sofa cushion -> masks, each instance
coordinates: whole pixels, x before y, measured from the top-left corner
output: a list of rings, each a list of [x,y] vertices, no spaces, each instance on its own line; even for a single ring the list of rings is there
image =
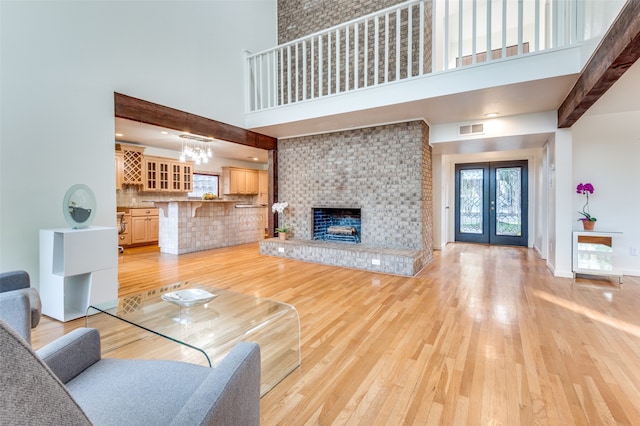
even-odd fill
[[[93,423],[103,425],[157,425],[170,424],[202,382],[212,373],[213,369],[196,365],[172,361],[150,360],[103,359],[87,369],[79,376],[65,384],[71,394],[83,408]]]

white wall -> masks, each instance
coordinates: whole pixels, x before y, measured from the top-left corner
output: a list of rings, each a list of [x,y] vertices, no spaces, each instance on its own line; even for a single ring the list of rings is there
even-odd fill
[[[244,127],[243,82],[243,49],[258,51],[276,44],[276,0],[214,1],[156,1],[134,2],[99,1],[4,1],[0,3],[1,70],[0,177],[0,270],[26,269],[38,285],[38,229],[67,227],[62,214],[62,199],[67,189],[74,183],[84,183],[95,191],[98,205],[95,225],[115,226],[114,112],[113,93],[118,92],[221,121]]]
[[[447,221],[448,217],[447,213],[448,207],[448,174],[443,172],[443,155],[432,154],[432,169],[433,213],[433,248],[437,250],[443,249],[448,242],[447,235],[447,231],[448,225]]]
[[[640,138],[637,125],[640,121],[640,110],[583,117],[573,126],[573,189],[579,183],[591,182],[596,190],[589,198],[590,213],[597,218],[596,230],[607,231],[623,231],[623,236],[617,241],[620,256],[619,265],[625,275],[640,275],[640,232],[636,219],[640,210],[640,199],[638,188],[640,180]],[[578,213],[584,205],[585,197],[577,194],[572,192],[572,217],[574,221],[581,217]],[[632,248],[636,249],[636,255],[631,256]]]
[[[555,131],[557,123],[557,111],[540,112],[507,116],[495,118],[479,119],[472,122],[455,122],[442,124],[430,125],[430,142],[436,151],[447,152],[446,144],[453,143],[459,146],[463,141],[465,145],[465,152],[475,152],[479,150],[486,150],[491,147],[495,150],[505,150],[523,148],[527,148],[526,136],[533,135],[550,135]],[[459,127],[466,124],[483,124],[484,128],[482,134],[462,137],[458,135]]]
[[[538,252],[542,259],[547,259],[548,255],[548,209],[549,187],[548,152],[548,144],[545,144],[541,153],[534,158],[534,164],[530,165],[535,169],[534,175],[536,180],[536,191],[534,199],[536,201],[534,206],[535,214],[535,220],[533,246]]]
[[[573,142],[571,129],[558,129],[553,139],[553,172],[552,183],[549,194],[550,209],[549,222],[549,252],[548,263],[555,276],[572,278],[572,229],[577,223],[573,223],[571,194],[575,192],[572,188],[572,158],[571,160]]]

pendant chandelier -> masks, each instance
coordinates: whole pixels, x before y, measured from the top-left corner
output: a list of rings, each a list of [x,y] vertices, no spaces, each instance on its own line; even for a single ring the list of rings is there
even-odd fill
[[[204,163],[206,164],[212,156],[212,152],[209,143],[213,141],[213,139],[189,134],[182,134],[178,136],[182,139],[182,150],[180,156],[180,162],[184,162],[188,159],[192,161],[197,165]]]

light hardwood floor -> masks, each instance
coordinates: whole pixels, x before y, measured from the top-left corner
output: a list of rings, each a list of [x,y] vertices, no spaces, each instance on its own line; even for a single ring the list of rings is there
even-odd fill
[[[302,366],[261,399],[262,425],[401,425],[449,424],[470,425],[533,425],[640,424],[640,278],[628,277],[620,290],[614,281],[571,280],[553,277],[536,252],[525,248],[499,247],[455,243],[436,253],[434,261],[415,277],[409,278],[333,267],[259,255],[256,244],[174,256],[147,249],[128,249],[120,258],[120,295],[130,294],[182,280],[196,280],[222,288],[290,303],[297,307],[301,320]],[[64,324],[45,318],[34,332],[33,347],[38,347],[69,330],[84,324],[83,319]]]

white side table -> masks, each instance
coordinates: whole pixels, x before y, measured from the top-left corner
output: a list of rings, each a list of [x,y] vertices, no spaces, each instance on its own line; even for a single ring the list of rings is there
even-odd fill
[[[117,304],[118,293],[117,266],[118,268],[117,249],[118,236],[116,227],[105,227],[94,226],[81,229],[68,228],[45,230],[40,230],[40,277],[39,290],[42,302],[42,313],[63,322],[84,316],[89,304]]]
[[[574,277],[578,274],[595,275],[602,276],[617,277],[620,285],[622,284],[622,280],[623,274],[616,267],[616,252],[615,245],[616,239],[622,235],[622,232],[579,231],[573,231],[573,268]]]

